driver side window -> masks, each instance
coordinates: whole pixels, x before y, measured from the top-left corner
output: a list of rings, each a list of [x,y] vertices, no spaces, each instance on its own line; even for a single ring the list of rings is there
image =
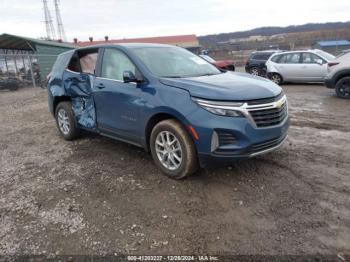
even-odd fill
[[[103,57],[102,68],[101,73],[101,77],[116,80],[123,81],[123,72],[126,71],[130,71],[134,74],[135,74],[136,68],[134,65],[126,55],[122,52],[118,50],[109,48],[111,49],[105,49]]]

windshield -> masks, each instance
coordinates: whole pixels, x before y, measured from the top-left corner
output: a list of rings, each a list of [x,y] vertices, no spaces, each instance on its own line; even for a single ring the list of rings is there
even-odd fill
[[[200,57],[201,57],[210,63],[215,63],[215,60],[209,56],[207,55],[200,55]]]
[[[141,60],[153,74],[159,77],[181,78],[186,77],[192,77],[208,75],[212,75],[221,73],[217,68],[209,63],[203,59],[184,49],[176,47],[143,47],[141,48],[135,48],[132,50]]]
[[[325,52],[321,50],[317,51],[316,50],[316,54],[317,54],[321,56],[329,61],[334,59],[335,57],[335,56],[329,53]]]

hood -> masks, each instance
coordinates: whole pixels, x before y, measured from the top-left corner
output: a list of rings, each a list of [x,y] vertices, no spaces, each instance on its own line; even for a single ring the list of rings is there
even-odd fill
[[[279,95],[282,90],[279,86],[264,78],[252,76],[244,73],[240,73],[226,72],[218,75],[184,78],[161,78],[160,82],[166,85],[183,89],[188,90],[191,96],[213,100],[240,101],[260,99],[273,97]]]

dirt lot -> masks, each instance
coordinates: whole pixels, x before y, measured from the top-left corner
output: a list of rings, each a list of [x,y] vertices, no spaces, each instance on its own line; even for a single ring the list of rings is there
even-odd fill
[[[191,178],[181,181],[174,181],[164,177],[154,165],[150,156],[139,148],[106,138],[87,134],[77,141],[67,142],[60,138],[53,119],[47,110],[46,90],[28,88],[12,92],[0,91],[0,162],[0,254],[98,254],[102,255],[118,253],[131,254],[198,254],[203,253],[218,254],[224,252],[232,254],[350,254],[350,102],[336,98],[333,91],[317,85],[283,85],[289,99],[292,122],[288,140],[280,150],[257,158],[220,169],[202,170]]]

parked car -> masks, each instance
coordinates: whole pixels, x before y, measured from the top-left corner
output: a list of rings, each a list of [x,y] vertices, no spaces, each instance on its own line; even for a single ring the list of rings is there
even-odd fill
[[[215,60],[209,56],[202,54],[204,55],[199,55],[208,62],[214,65],[218,68],[224,70],[231,71],[235,71],[235,67],[234,62],[233,60]]]
[[[289,124],[287,98],[279,86],[266,79],[261,79],[245,74],[230,72],[222,72],[208,62],[188,51],[178,47],[154,44],[121,44],[95,46],[68,51],[58,56],[51,73],[48,85],[48,101],[50,110],[56,120],[58,130],[65,140],[75,139],[83,128],[102,135],[139,146],[150,152],[157,166],[169,177],[179,179],[194,173],[199,166],[203,167],[213,164],[230,162],[236,159],[246,159],[272,151],[281,146],[286,137]],[[95,154],[92,147],[91,154]]]
[[[19,88],[20,84],[19,80],[17,78],[11,77],[0,77],[0,90],[9,89],[7,90],[13,91],[17,90]]]
[[[310,50],[306,51],[296,51],[286,52],[275,54],[269,58],[270,59],[266,62],[267,70],[267,77],[277,84],[280,84],[284,82],[300,82],[304,83],[311,82],[323,82],[325,77],[327,73],[327,63],[335,58],[334,56],[328,53],[321,50]]]
[[[266,74],[266,67],[265,63],[271,56],[277,52],[282,52],[279,50],[268,50],[264,51],[257,51],[252,53],[246,62],[245,67],[245,71],[250,74],[258,76],[265,76]]]
[[[350,99],[350,50],[347,50],[330,62],[328,64],[328,73],[325,79],[325,83],[326,87],[330,88],[335,89],[336,94],[338,97]]]

